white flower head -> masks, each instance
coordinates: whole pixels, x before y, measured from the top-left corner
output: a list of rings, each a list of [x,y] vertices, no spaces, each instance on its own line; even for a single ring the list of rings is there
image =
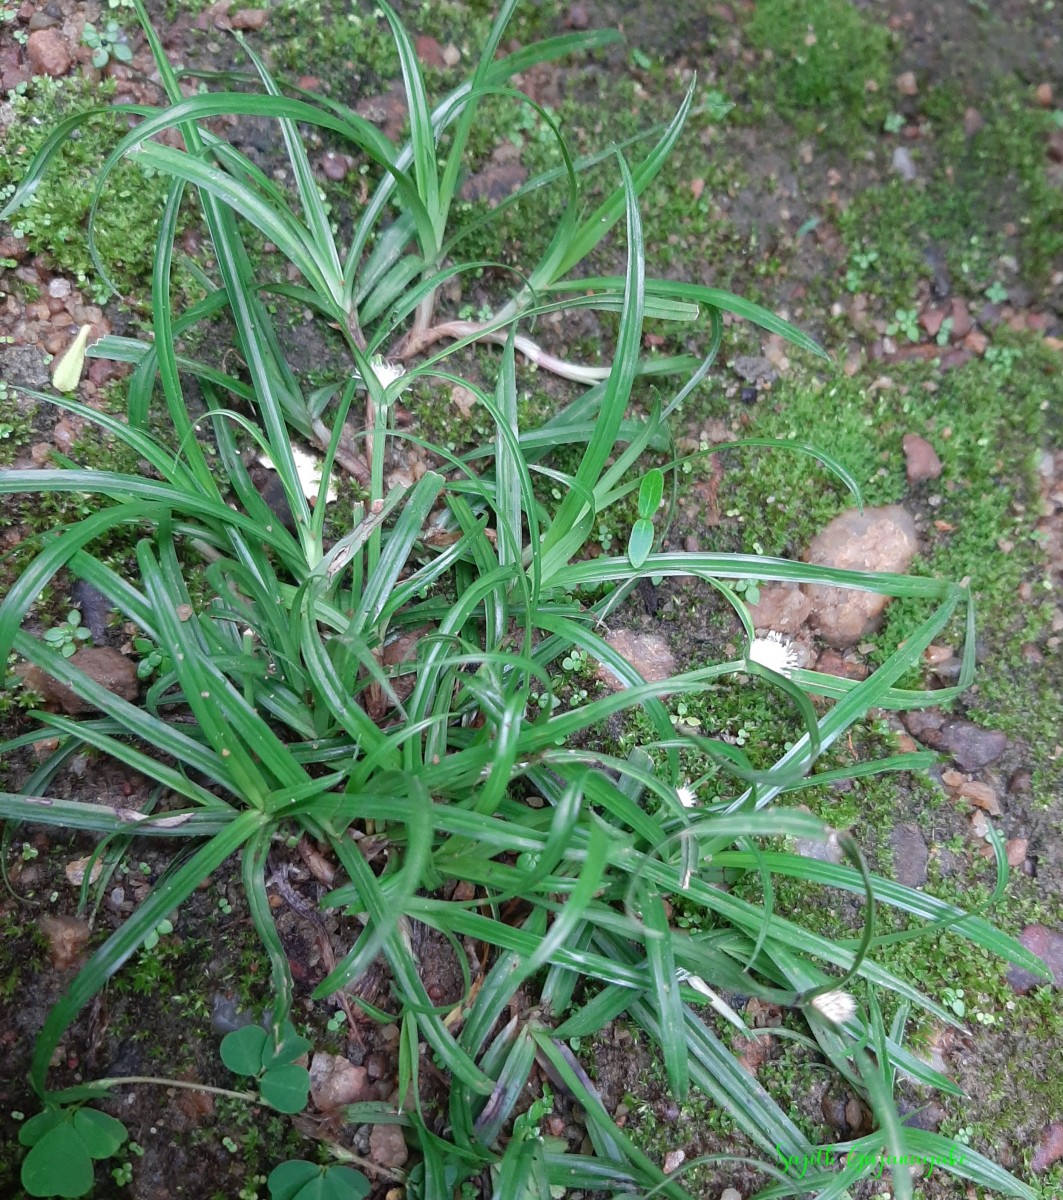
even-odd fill
[[[683,785],[677,789],[677,798],[682,805],[687,808],[693,807],[697,804],[696,790],[688,785]]]
[[[291,447],[292,457],[304,496],[313,503],[316,499],[321,487],[322,462],[314,455],[294,443]],[[263,452],[258,455],[257,463],[270,470],[276,470],[275,464],[267,453]],[[337,492],[335,484],[330,478],[326,501],[331,502],[337,500]]]
[[[381,355],[374,355],[368,362],[376,379],[380,384],[382,388],[387,389],[389,385],[405,374],[405,367],[400,363],[386,361]]]
[[[856,1002],[854,997],[849,993],[842,991],[829,991],[814,997],[811,1002],[812,1006],[825,1018],[835,1024],[841,1025],[856,1013]]]
[[[781,634],[773,631],[762,637],[755,638],[750,644],[747,657],[751,661],[789,678],[793,669],[799,665],[798,658],[792,640]]]

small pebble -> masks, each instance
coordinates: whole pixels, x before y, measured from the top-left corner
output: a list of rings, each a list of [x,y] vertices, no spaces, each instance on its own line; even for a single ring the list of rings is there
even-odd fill
[[[914,72],[910,71],[906,71],[896,77],[895,83],[898,93],[904,96],[913,96],[919,93],[918,83]]]
[[[671,1174],[681,1166],[685,1161],[686,1156],[684,1150],[680,1149],[676,1149],[667,1152],[664,1159],[663,1169],[666,1174]]]

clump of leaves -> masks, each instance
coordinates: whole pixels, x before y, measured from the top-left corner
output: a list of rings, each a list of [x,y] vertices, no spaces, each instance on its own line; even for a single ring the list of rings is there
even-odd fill
[[[44,641],[55,647],[67,659],[77,652],[79,643],[91,641],[91,632],[81,624],[82,616],[79,610],[74,609],[68,612],[66,621],[46,630],[43,635]]]
[[[82,37],[83,43],[93,51],[91,60],[94,67],[102,70],[113,57],[117,62],[126,63],[132,61],[133,55],[125,34],[116,20],[111,17],[99,30],[93,23],[86,23]]]
[[[706,1003],[746,1033],[718,988],[798,1009],[823,1056],[868,1100],[890,1155],[944,1153],[948,1140],[900,1125],[891,1097],[897,1071],[945,1089],[952,1085],[903,1047],[909,1005],[955,1025],[955,1015],[874,961],[874,904],[888,903],[931,930],[956,924],[970,940],[1038,973],[1039,960],[977,916],[870,874],[853,839],[841,837],[850,865],[822,863],[777,847],[785,837],[831,837],[819,819],[776,802],[785,795],[864,771],[925,768],[928,754],[816,772],[823,753],[872,708],[913,708],[955,699],[974,673],[973,614],[967,587],[938,580],[852,573],[762,556],[663,552],[662,483],[688,460],[675,457],[666,421],[713,366],[727,310],[814,352],[815,343],[762,308],[720,290],[647,277],[639,193],[660,171],[689,111],[690,98],[634,168],[617,153],[618,186],[585,217],[578,168],[555,126],[564,203],[555,236],[518,291],[481,322],[436,321],[435,305],[445,280],[482,265],[460,261],[449,215],[477,102],[530,65],[610,40],[576,33],[496,58],[513,2],[504,3],[470,81],[431,109],[410,39],[387,4],[410,112],[410,144],[398,148],[343,105],[289,98],[249,50],[264,94],[233,92],[184,97],[140,1],[136,3],[172,106],[143,118],[102,167],[101,180],[126,152],[171,180],[154,259],[153,338],[106,338],[93,351],[134,363],[126,423],[64,397],[44,397],[108,431],[148,463],[150,475],[60,468],[0,474],[0,491],[90,492],[111,502],[48,540],[0,606],[0,656],[14,648],[104,714],[81,722],[43,711],[35,715],[60,744],[14,795],[0,793],[0,816],[109,834],[188,839],[190,847],[94,953],[49,1014],[33,1052],[30,1081],[46,1103],[78,1102],[120,1081],[49,1089],[50,1061],[77,1014],[171,912],[232,855],[238,855],[250,917],[271,963],[271,1031],[250,1027],[226,1038],[225,1060],[283,1112],[305,1105],[304,1041],[289,1024],[296,985],[268,903],[267,858],[306,835],[332,857],[337,881],[323,903],[350,918],[350,946],[312,995],[324,1002],[383,960],[400,1037],[401,1112],[351,1106],[350,1120],[396,1120],[419,1149],[427,1195],[494,1172],[500,1195],[562,1189],[687,1192],[617,1126],[568,1046],[625,1012],[659,1048],[673,1094],[706,1091],[759,1150],[770,1175],[778,1146],[813,1159],[816,1147],[736,1062],[702,1013]],[[733,584],[753,580],[865,587],[922,605],[923,619],[871,677],[861,682],[763,665],[752,652],[753,627]],[[641,580],[680,575],[702,578],[742,624],[735,658],[650,683],[601,636],[604,623]],[[138,707],[111,693],[21,626],[36,596],[62,567],[97,588],[172,663]],[[461,382],[494,423],[491,438],[464,455],[422,444],[431,466],[409,487],[385,482],[387,450],[416,436],[393,426],[395,401],[418,378]],[[662,697],[707,699],[718,680],[737,675],[778,690],[793,710],[790,749],[764,770],[740,746],[675,727]],[[267,285],[338,325],[351,362],[308,395],[286,360],[243,238],[250,224],[281,248],[302,277]],[[377,180],[347,249],[338,248],[298,128],[305,122],[349,138]],[[160,784],[168,802],[141,814],[47,795],[68,756],[87,745]],[[524,332],[534,315],[582,304],[620,313],[610,361],[585,368],[550,358]],[[771,908],[774,873],[864,897],[865,927],[854,939],[821,937]],[[707,315],[705,351],[663,363],[679,380],[638,416],[631,407],[646,317],[691,323]],[[218,268],[199,303],[175,313],[170,278],[178,216],[187,188],[197,192]],[[522,1117],[538,1060],[581,1104],[596,1155],[571,1155]],[[204,122],[227,112],[277,120],[298,194],[291,198]],[[300,476],[299,436],[323,450],[321,496],[333,472],[347,470],[366,494],[338,540],[325,536],[326,502],[308,505]],[[518,421],[517,353],[588,387],[538,429]],[[960,684],[931,694],[899,683],[957,612],[968,614]],[[429,997],[408,932],[417,922],[453,946],[465,987],[447,1012]],[[177,356],[176,338],[227,311],[247,375]],[[531,700],[551,693],[555,663],[599,661],[625,686],[560,707]],[[454,377],[434,346],[449,339],[500,343],[493,387]],[[283,526],[254,487],[233,434],[237,425],[270,457],[294,520]],[[624,557],[588,555],[601,514],[638,496]],[[628,259],[621,275],[584,279],[576,269],[617,222],[624,221]],[[123,524],[140,529],[135,580],[123,578],[93,551],[96,541]],[[594,747],[597,728],[636,711],[648,732],[626,758]],[[971,1151],[962,1169],[977,1184],[1032,1198],[1030,1189]],[[55,128],[11,203],[24,204],[78,118]],[[442,1108],[417,1087],[425,1053],[452,1081]],[[682,752],[712,775],[695,810],[683,801]],[[874,1168],[853,1157],[842,1178],[812,1172],[800,1186],[840,1190]],[[859,489],[843,466],[809,447],[758,438],[760,448],[789,447]],[[841,1019],[824,1019],[813,1001],[846,986],[858,995]],[[749,875],[763,884],[758,904],[715,885]],[[380,874],[356,844],[370,832],[389,847]],[[194,604],[178,546],[205,561]],[[173,450],[148,432],[160,391]],[[687,931],[669,921],[669,895],[698,913]],[[168,127],[181,132],[183,154],[149,140]],[[897,995],[900,1014],[885,1027],[879,991]],[[384,650],[405,637],[407,662],[390,665]],[[483,947],[475,980],[462,945]],[[457,883],[473,889],[475,904],[448,899]],[[191,408],[184,391],[190,377],[207,411]],[[912,1196],[905,1169],[893,1179],[899,1200]],[[555,487],[556,503],[540,498],[536,476]],[[0,749],[41,740],[38,729]]]

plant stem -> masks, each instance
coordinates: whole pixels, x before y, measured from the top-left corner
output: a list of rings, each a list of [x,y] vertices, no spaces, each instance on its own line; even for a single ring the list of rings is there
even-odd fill
[[[81,1087],[97,1088],[102,1091],[119,1086],[132,1085],[152,1085],[192,1090],[235,1099],[249,1103],[269,1105],[258,1093],[236,1091],[190,1081],[184,1081],[161,1077],[129,1076],[106,1078],[94,1081]]]
[[[455,321],[445,322],[419,333],[412,329],[397,357],[409,358],[445,338],[461,339],[470,338],[505,346],[509,336],[505,330],[490,327],[497,323],[497,317],[487,322]],[[514,339],[515,348],[529,360],[541,368],[559,376],[576,382],[592,384],[608,378],[610,367],[589,367],[567,362],[545,351],[528,337],[518,334]]]

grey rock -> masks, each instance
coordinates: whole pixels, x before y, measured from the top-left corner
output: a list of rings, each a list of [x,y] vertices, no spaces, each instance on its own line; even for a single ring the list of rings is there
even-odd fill
[[[1007,736],[1002,731],[985,729],[967,720],[954,720],[945,724],[941,731],[939,748],[948,752],[963,771],[972,772],[980,770],[999,759],[1009,745]]]
[[[891,170],[906,182],[912,182],[917,178],[918,172],[910,153],[906,147],[900,146],[893,151],[891,163]]]
[[[101,591],[85,580],[77,580],[71,590],[71,600],[80,608],[85,626],[89,629],[95,643],[101,643],[107,640],[107,624],[112,608],[110,601]]]
[[[946,721],[944,714],[938,709],[928,708],[907,713],[903,717],[903,722],[911,736],[925,744],[929,744],[928,737],[939,733]]]
[[[832,831],[828,838],[825,842],[810,838],[796,838],[794,844],[795,852],[801,856],[817,861],[834,864],[838,864],[842,862],[845,856],[840,843],[837,832]]]
[[[906,887],[921,888],[927,883],[928,848],[921,832],[915,823],[906,822],[896,826],[892,831],[890,839],[893,853],[894,875],[897,881]]]
[[[754,383],[769,384],[777,378],[777,373],[770,360],[763,356],[737,356],[732,363],[732,368],[739,377],[748,382]]]

